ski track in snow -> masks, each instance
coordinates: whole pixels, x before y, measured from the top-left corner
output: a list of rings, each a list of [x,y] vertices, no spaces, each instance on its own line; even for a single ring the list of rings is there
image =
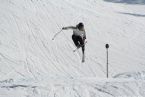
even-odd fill
[[[50,79],[48,82],[40,81],[42,82],[29,83],[28,85],[28,82],[22,84],[18,84],[18,82],[15,85],[13,81],[9,83],[5,83],[3,80],[3,85],[0,85],[0,90],[5,92],[0,92],[1,97],[14,96],[10,93],[13,93],[15,90],[15,97],[20,97],[18,96],[27,97],[29,96],[34,97],[59,97],[63,96],[80,97],[92,97],[92,93],[95,97],[101,96],[99,97],[106,97],[104,96],[111,97],[129,96],[134,97],[132,96],[139,97],[144,97],[144,94],[143,96],[145,82],[141,80],[125,80],[120,81],[120,79],[116,79],[115,81],[111,79],[108,79],[109,82],[106,82],[106,79],[103,80],[89,79],[84,80],[84,79],[63,80],[54,80]],[[140,93],[140,94],[137,93],[141,92]],[[26,95],[23,95],[24,94]]]
[[[92,0],[26,0],[1,0],[0,7],[0,79],[0,97],[119,97],[123,96],[132,97],[145,97],[145,70],[144,72],[145,64],[145,48],[144,44],[145,38],[145,20],[144,13],[145,5],[135,5],[115,3],[111,3],[100,0],[96,1]],[[81,49],[80,49],[74,53],[73,50],[75,47],[71,39],[72,31],[70,30],[63,31],[52,41],[53,36],[65,26],[75,25],[80,21],[84,23],[87,36],[86,53],[86,58],[85,63],[81,63]],[[106,77],[106,53],[105,44],[110,43],[109,54],[109,77],[115,79],[102,79]]]

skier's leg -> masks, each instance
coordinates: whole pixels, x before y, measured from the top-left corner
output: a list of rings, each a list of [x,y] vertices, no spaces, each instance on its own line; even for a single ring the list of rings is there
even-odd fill
[[[82,48],[82,53],[84,54],[85,49],[85,45],[83,45]]]
[[[80,35],[79,40],[79,42],[82,48],[82,62],[85,62],[85,46],[84,41]]]
[[[77,46],[78,48],[79,45],[77,37],[78,36],[72,35],[72,39],[76,47]]]
[[[84,41],[80,35],[78,38],[79,42],[82,47],[82,51],[84,55],[85,48]]]
[[[85,62],[85,45],[83,45],[82,48],[82,62]]]

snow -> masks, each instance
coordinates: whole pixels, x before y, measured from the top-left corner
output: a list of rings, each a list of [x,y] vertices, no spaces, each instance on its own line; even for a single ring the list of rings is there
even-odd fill
[[[111,0],[107,2],[103,0],[0,0],[0,71],[0,97],[145,97],[145,52],[144,53],[145,47],[145,4],[136,3],[138,4],[128,2],[124,3],[125,1],[117,3],[113,2],[116,0]],[[74,53],[73,51],[75,48],[71,38],[72,32],[71,30],[62,31],[53,41],[52,39],[56,33],[60,31],[62,27],[66,26],[75,25],[80,22],[84,22],[87,38],[86,51],[86,59],[85,63],[81,63],[81,49]],[[106,51],[105,44],[110,44],[109,53],[109,79],[106,78]]]

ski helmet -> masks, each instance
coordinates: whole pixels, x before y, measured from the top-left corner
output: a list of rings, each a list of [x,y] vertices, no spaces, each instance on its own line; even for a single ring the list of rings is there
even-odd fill
[[[84,24],[81,22],[75,26],[79,29],[80,29],[84,27]]]

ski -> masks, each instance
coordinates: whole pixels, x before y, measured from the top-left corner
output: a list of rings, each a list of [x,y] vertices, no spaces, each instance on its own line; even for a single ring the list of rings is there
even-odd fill
[[[73,52],[75,52],[80,48],[88,42],[86,40],[85,43],[82,45],[73,50]]]
[[[78,47],[74,50],[72,51],[75,52],[80,48],[88,42],[86,41],[85,40],[84,44]],[[85,61],[85,53],[82,53],[82,63],[86,62]]]

